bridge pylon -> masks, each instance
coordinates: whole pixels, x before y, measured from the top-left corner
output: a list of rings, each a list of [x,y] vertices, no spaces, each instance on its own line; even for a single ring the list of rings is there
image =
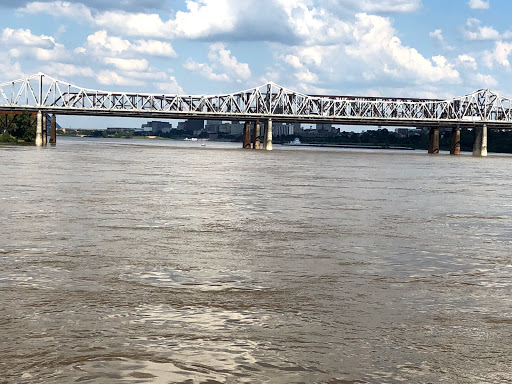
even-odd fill
[[[260,148],[261,137],[261,132],[260,123],[258,119],[255,123],[255,128],[253,134],[253,149],[257,149],[258,151]]]
[[[251,123],[250,121],[246,121],[244,125],[243,140],[243,148],[246,149],[250,149],[251,147]]]
[[[461,139],[461,129],[457,127],[456,128],[452,128],[450,154],[453,155],[460,155]]]
[[[39,147],[44,145],[43,144],[43,115],[42,111],[38,111],[37,113],[36,126],[36,132],[35,145]]]
[[[265,135],[264,144],[264,150],[271,151],[273,148],[272,138],[273,134],[272,129],[272,119],[268,119],[266,123]]]
[[[439,128],[437,127],[432,127],[431,129],[430,127],[429,142],[428,153],[431,154],[439,154]]]
[[[483,124],[482,126],[476,127],[474,128],[474,132],[475,136],[473,148],[473,156],[483,157],[487,156],[487,124]]]

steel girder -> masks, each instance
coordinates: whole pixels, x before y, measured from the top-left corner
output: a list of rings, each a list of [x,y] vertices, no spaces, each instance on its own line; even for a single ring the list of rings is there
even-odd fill
[[[467,127],[484,124],[491,128],[512,128],[512,100],[498,95],[486,89],[479,90],[464,96],[449,100],[402,98],[337,96],[319,96],[307,95],[287,89],[273,83],[235,93],[218,95],[174,95],[100,91],[76,86],[41,73],[22,79],[0,84],[0,110],[44,110],[48,113],[80,115],[88,115],[175,118],[238,120],[272,119],[285,122],[311,122],[341,124],[404,126],[432,126],[437,125]]]

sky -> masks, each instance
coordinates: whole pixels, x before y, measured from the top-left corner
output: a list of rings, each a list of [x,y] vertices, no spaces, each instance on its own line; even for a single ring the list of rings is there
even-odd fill
[[[508,22],[512,9],[512,1],[506,0],[124,0],[111,1],[99,0],[60,1],[0,0],[0,84],[40,72],[82,87],[101,90],[177,94],[211,94],[236,92],[272,81],[285,87],[309,94],[403,97],[453,98],[485,87],[511,98],[512,25]],[[62,127],[104,128],[111,126],[137,127],[144,121],[138,119],[92,118],[61,116],[58,120]]]

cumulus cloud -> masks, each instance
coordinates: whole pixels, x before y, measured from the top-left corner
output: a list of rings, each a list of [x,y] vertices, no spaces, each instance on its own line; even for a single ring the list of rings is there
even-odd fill
[[[449,50],[453,50],[454,48],[448,45],[446,42],[441,29],[437,29],[432,32],[429,33],[429,35],[434,42],[443,49]]]
[[[181,95],[185,93],[183,89],[178,83],[175,77],[174,76],[170,76],[164,81],[160,82],[157,84],[157,88],[165,94],[181,94]]]
[[[403,45],[400,39],[396,36],[389,19],[373,15],[359,14],[354,29],[355,41],[344,49],[349,56],[365,63],[367,68],[375,74],[386,74],[396,79],[407,76],[416,81],[431,81],[435,82],[444,81],[458,81],[459,73],[441,56],[434,57],[430,60],[424,57],[414,48]]]
[[[348,17],[357,13],[386,14],[391,14],[410,13],[418,11],[422,8],[422,0],[344,0],[342,5],[339,0],[322,0],[321,5],[334,14],[343,17]]]
[[[282,72],[285,77],[285,83],[296,84],[298,81],[302,88],[311,90],[315,88],[330,88],[331,84],[343,84],[347,86],[354,85],[358,88],[370,83],[374,85],[393,82],[395,88],[401,83],[414,84],[433,84],[460,83],[460,74],[453,63],[443,56],[425,57],[414,48],[404,45],[397,36],[389,18],[362,13],[357,15],[354,23],[350,25],[350,36],[336,44],[324,46],[299,46],[288,47],[284,45],[274,48],[283,52],[279,55],[283,68]],[[337,90],[343,93],[348,92],[343,90]]]
[[[459,63],[465,66],[476,70],[477,68],[477,63],[475,58],[471,56],[466,54],[462,54],[457,57]]]
[[[55,41],[53,37],[42,35],[38,36],[33,34],[29,29],[19,29],[15,30],[10,28],[5,28],[2,32],[0,39],[2,43],[8,46],[16,46],[37,47],[47,49],[51,49],[55,47]]]
[[[37,60],[42,61],[61,60],[67,56],[67,52],[64,45],[55,42],[54,37],[42,35],[39,36],[35,35],[28,29],[19,29],[15,30],[8,28],[4,28],[0,37],[0,41],[7,50],[10,56],[14,58],[34,58]]]
[[[475,78],[475,82],[478,84],[478,88],[494,88],[498,86],[499,84],[497,80],[491,75],[476,74]]]
[[[504,42],[499,41],[495,43],[495,48],[493,52],[485,51],[483,55],[483,60],[485,65],[490,68],[493,68],[494,64],[496,63],[504,67],[509,68],[510,66],[509,57],[512,52],[512,43]]]
[[[69,18],[75,21],[81,22],[94,23],[94,18],[90,9],[81,2],[76,2],[62,1],[58,1],[52,1],[48,2],[40,1],[31,2],[24,7],[19,9],[22,13],[34,14],[45,13],[55,16]]]
[[[141,86],[145,83],[140,80],[134,79],[120,75],[115,71],[103,70],[98,73],[97,79],[100,84],[107,85],[130,86]]]
[[[203,77],[210,80],[219,81],[228,81],[230,80],[228,75],[224,73],[219,74],[215,73],[213,68],[207,64],[203,63],[198,63],[191,59],[188,59],[184,64],[184,68],[192,72],[197,72]]]
[[[25,77],[25,75],[22,70],[21,66],[19,62],[13,62],[7,53],[0,51],[0,70],[1,78],[0,82],[3,82],[5,80],[12,80]]]
[[[469,0],[468,4],[471,9],[488,9],[490,8],[490,4],[489,0]]]
[[[91,68],[86,66],[79,66],[71,64],[61,63],[53,63],[50,65],[46,65],[42,67],[42,72],[52,76],[56,76],[64,80],[77,76],[81,77],[85,77],[94,78],[96,75],[95,71]]]
[[[105,58],[105,63],[110,64],[117,68],[118,70],[125,71],[145,71],[148,69],[149,65],[148,61],[144,59],[133,59],[111,58]]]
[[[165,10],[170,8],[171,2],[173,0],[118,0],[114,2],[113,1],[97,0],[82,0],[79,2],[90,9],[99,10],[104,10],[121,9],[126,11],[137,12],[151,10]],[[0,2],[0,8],[4,7],[11,8],[28,8],[27,5],[37,3],[42,7],[46,3],[53,4],[56,0],[40,0],[36,2],[29,0],[18,0],[10,1],[9,0]],[[72,3],[68,1],[61,1],[64,3]]]
[[[102,56],[109,53],[122,54],[129,56],[141,54],[152,56],[157,56],[173,58],[178,56],[177,55],[170,43],[154,40],[137,40],[133,43],[128,40],[115,36],[110,36],[106,30],[100,30],[87,37],[87,49],[83,47],[84,52],[88,50],[93,53]]]
[[[227,49],[224,43],[215,43],[210,45],[208,54],[209,64],[205,63],[198,63],[191,59],[187,60],[184,65],[184,68],[190,71],[199,73],[202,76],[208,79],[218,81],[235,81],[240,82],[249,80],[251,73],[249,65],[246,63],[240,63],[237,58],[232,55],[231,51]]]
[[[494,40],[507,39],[512,37],[512,32],[508,31],[502,34],[492,27],[488,26],[482,26],[480,20],[475,18],[469,18],[466,23],[466,27],[464,30],[464,34],[467,39],[472,40]]]
[[[248,63],[239,63],[236,57],[231,55],[231,51],[226,49],[225,44],[221,43],[215,43],[210,46],[208,57],[211,62],[215,63],[222,68],[232,75],[235,79],[240,80],[248,80],[251,76],[251,72]]]

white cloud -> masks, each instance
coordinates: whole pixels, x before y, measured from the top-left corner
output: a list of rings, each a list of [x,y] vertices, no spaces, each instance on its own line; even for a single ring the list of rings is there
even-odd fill
[[[492,76],[490,75],[476,74],[475,78],[475,82],[477,83],[479,88],[486,88],[488,89],[497,87],[499,84],[497,80]]]
[[[0,50],[0,70],[1,78],[0,82],[7,80],[14,80],[19,78],[23,78],[25,75],[22,70],[19,62],[12,62],[8,54]]]
[[[249,80],[251,73],[248,63],[240,63],[237,58],[233,56],[230,50],[226,49],[225,43],[215,43],[210,45],[208,54],[209,64],[205,63],[198,63],[191,59],[187,60],[184,65],[187,70],[198,73],[202,76],[211,80],[220,81],[235,81],[240,82]]]
[[[157,89],[161,90],[163,93],[168,94],[178,94],[182,95],[186,93],[184,91],[183,89],[178,83],[175,77],[174,76],[170,76],[164,81],[160,82],[156,84]]]
[[[177,12],[173,25],[176,35],[187,38],[200,38],[230,32],[234,30],[238,17],[238,9],[241,3],[227,0],[201,0],[195,1],[189,0],[187,3],[187,12],[181,11]]]
[[[171,44],[162,41],[154,40],[137,40],[133,46],[134,51],[144,54],[152,56],[156,56],[172,58],[177,57],[177,55]]]
[[[344,0],[342,6],[339,0],[323,0],[323,3],[327,9],[336,14],[352,15],[356,13],[362,12],[375,14],[384,13],[409,13],[418,11],[422,6],[422,0]]]
[[[475,18],[469,18],[466,23],[466,29],[464,29],[464,34],[467,39],[472,40],[494,40],[507,39],[512,37],[512,32],[508,31],[502,34],[492,27],[488,26],[482,26],[481,21]]]
[[[42,35],[39,36],[35,35],[28,29],[20,29],[14,30],[6,27],[2,32],[0,39],[0,41],[8,50],[10,56],[14,58],[32,58],[41,61],[57,61],[67,57],[67,52],[64,46],[61,44],[56,43],[54,37]]]
[[[77,66],[72,64],[58,63],[52,63],[51,65],[47,65],[41,68],[43,72],[49,75],[56,76],[63,80],[71,78],[76,76],[94,78],[96,75],[95,71],[92,68],[84,66]]]
[[[454,48],[448,45],[446,42],[441,29],[437,29],[432,32],[428,33],[432,40],[433,40],[443,49],[449,50],[453,50]]]
[[[393,83],[395,88],[402,83],[429,86],[436,83],[460,83],[460,74],[455,67],[456,62],[452,63],[445,56],[436,56],[429,59],[420,54],[415,48],[404,45],[396,35],[396,31],[392,27],[390,19],[376,15],[358,14],[354,23],[350,25],[351,32],[348,38],[332,45],[298,46],[288,47],[284,45],[275,46],[274,51],[282,51],[278,56],[281,61],[284,83],[296,84],[298,80],[302,88],[312,90],[315,86],[319,89],[325,89],[324,84],[343,84],[348,87],[352,84],[359,88],[368,83],[376,84]]]
[[[201,76],[206,78],[210,80],[219,81],[228,81],[230,80],[227,74],[223,73],[224,74],[219,74],[215,73],[212,67],[207,64],[203,63],[198,63],[192,60],[193,59],[189,59],[183,64],[184,68],[192,72],[198,72]]]
[[[357,0],[358,5],[360,10],[364,12],[371,13],[379,13],[383,12],[387,13],[391,12],[404,13],[408,13],[416,11],[421,8],[422,4],[421,0]]]
[[[8,46],[14,46],[19,47],[20,45],[28,47],[36,47],[48,49],[52,49],[55,45],[55,41],[53,37],[42,35],[38,36],[33,34],[29,29],[20,29],[14,30],[9,28],[5,28],[2,32],[0,39],[2,43]]]
[[[142,54],[150,56],[158,56],[172,58],[177,57],[177,55],[170,43],[154,40],[137,40],[133,43],[128,40],[114,36],[110,36],[106,30],[100,30],[87,37],[87,47],[91,53],[95,54],[100,57],[110,54],[122,54],[126,56],[138,56]],[[87,48],[82,48],[81,52],[83,53],[87,52]]]
[[[495,62],[504,67],[510,68],[510,63],[508,58],[512,52],[512,43],[502,42],[500,41],[495,43],[495,48],[494,52],[486,51],[484,52],[483,57],[484,64],[488,67],[493,68]]]
[[[394,35],[395,32],[388,19],[377,16],[359,14],[354,29],[355,42],[345,48],[346,53],[353,58],[365,63],[366,67],[374,73],[385,73],[396,79],[407,77],[415,81],[427,81],[431,82],[448,81],[458,81],[459,74],[447,61],[443,56],[432,57],[432,61],[425,58],[414,48],[404,46],[398,37]]]
[[[123,34],[131,36],[140,36],[164,38],[168,38],[172,36],[173,30],[170,22],[164,22],[158,14],[130,13],[122,11],[108,11],[106,12],[98,13],[94,20],[94,24],[98,27],[108,29],[111,31],[123,31]]]
[[[148,69],[149,65],[148,61],[144,59],[133,59],[111,58],[104,58],[105,63],[110,64],[114,66],[119,70],[124,71],[145,71]]]
[[[231,51],[226,49],[225,45],[222,43],[215,43],[210,46],[208,57],[210,61],[219,66],[229,74],[236,80],[248,80],[251,76],[251,72],[248,63],[239,63],[236,57],[231,55]]]
[[[318,76],[308,70],[307,70],[296,73],[295,76],[299,82],[304,83],[317,83],[318,81]]]
[[[90,9],[83,4],[78,2],[58,1],[47,2],[35,1],[36,2],[31,2],[19,10],[21,12],[31,14],[46,13],[55,16],[68,18],[80,22],[92,23],[94,20]]]
[[[475,58],[471,56],[466,54],[461,54],[463,55],[459,55],[457,59],[458,59],[459,63],[463,65],[476,70],[477,68],[477,63]]]
[[[485,0],[469,0],[468,4],[471,9],[489,9],[490,5],[490,2]]]
[[[101,84],[108,85],[131,86],[140,86],[144,85],[144,82],[139,80],[133,79],[119,75],[118,73],[113,71],[103,70],[98,73],[97,77],[97,81]]]
[[[89,35],[87,39],[87,46],[93,50],[106,50],[111,52],[120,53],[126,51],[130,48],[131,44],[128,40],[122,39],[118,37],[108,35],[107,31],[103,30],[98,31],[92,35]]]

